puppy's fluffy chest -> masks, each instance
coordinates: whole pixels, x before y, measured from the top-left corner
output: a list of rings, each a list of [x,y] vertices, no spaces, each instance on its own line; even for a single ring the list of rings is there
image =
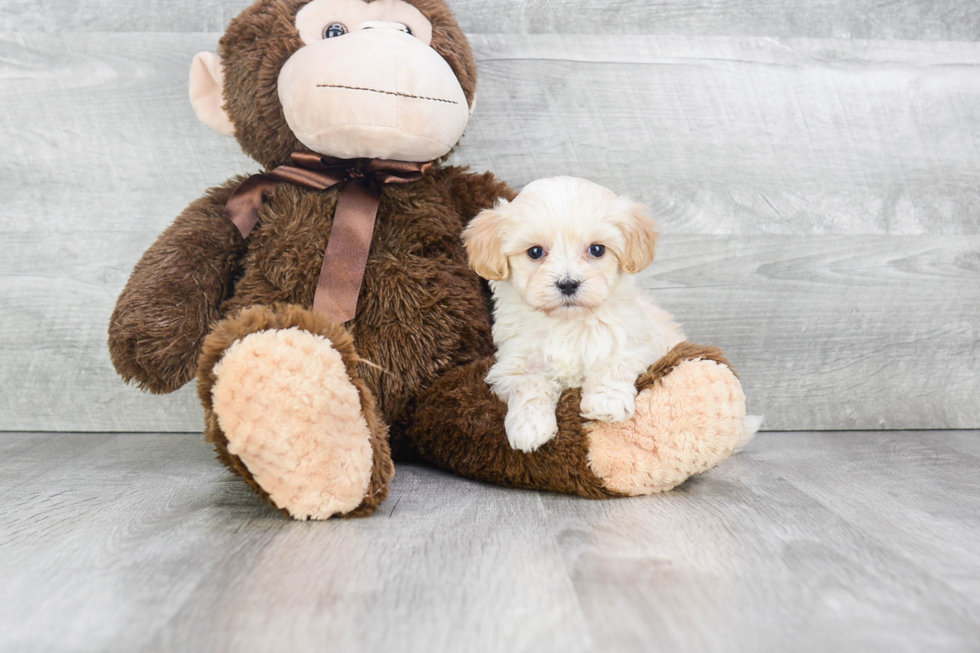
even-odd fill
[[[525,351],[532,365],[540,365],[542,371],[566,387],[580,386],[592,370],[601,362],[625,356],[621,350],[636,349],[637,342],[631,343],[626,335],[613,325],[594,317],[575,317],[570,319],[550,318],[546,317],[535,331],[528,330],[527,336],[539,338],[540,347]]]
[[[658,309],[631,284],[625,284],[605,303],[593,309],[562,309],[549,313],[536,310],[522,300],[508,283],[493,284],[496,309],[493,335],[497,349],[498,371],[509,374],[540,374],[557,381],[563,388],[580,387],[596,368],[612,361],[630,361],[643,370],[669,351],[683,337],[667,315]]]

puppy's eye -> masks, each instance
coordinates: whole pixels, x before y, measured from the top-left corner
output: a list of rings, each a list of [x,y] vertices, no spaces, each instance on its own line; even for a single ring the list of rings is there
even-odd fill
[[[528,256],[533,260],[539,260],[545,256],[545,252],[543,248],[539,246],[535,246],[530,248],[527,252]]]
[[[342,36],[348,33],[348,30],[344,24],[340,23],[333,23],[324,28],[323,33],[323,38],[326,39]]]
[[[605,246],[600,244],[594,244],[590,246],[589,251],[590,255],[596,258],[601,258],[605,254],[606,250]]]

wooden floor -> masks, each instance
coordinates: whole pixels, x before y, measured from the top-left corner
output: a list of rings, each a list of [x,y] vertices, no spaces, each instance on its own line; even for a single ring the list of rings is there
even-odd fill
[[[399,466],[391,497],[374,518],[295,524],[259,503],[244,485],[223,470],[197,435],[0,434],[0,651],[332,651],[516,652],[523,651],[977,651],[980,634],[980,432],[762,433],[747,452],[668,495],[604,502],[491,487],[415,466]]]

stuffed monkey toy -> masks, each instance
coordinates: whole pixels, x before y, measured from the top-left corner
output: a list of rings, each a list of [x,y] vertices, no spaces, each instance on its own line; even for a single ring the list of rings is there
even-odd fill
[[[216,53],[199,53],[191,66],[190,93],[195,113],[205,124],[236,140],[267,172],[214,187],[186,209],[139,260],[110,320],[109,344],[113,365],[124,379],[154,393],[173,392],[196,376],[205,414],[205,432],[219,459],[267,501],[297,520],[368,515],[385,499],[394,471],[393,458],[421,460],[465,476],[506,486],[577,494],[592,499],[665,491],[727,458],[743,433],[744,399],[737,377],[717,349],[683,343],[637,379],[636,415],[628,422],[589,424],[579,416],[579,391],[566,391],[558,406],[559,435],[530,455],[510,448],[503,426],[507,406],[493,395],[484,380],[494,358],[488,287],[469,269],[460,233],[477,213],[514,193],[493,176],[443,164],[463,134],[474,100],[477,68],[469,44],[444,0],[259,0],[230,23]]]

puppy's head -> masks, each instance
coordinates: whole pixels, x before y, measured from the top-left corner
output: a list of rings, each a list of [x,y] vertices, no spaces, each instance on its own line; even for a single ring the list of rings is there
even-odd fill
[[[606,300],[614,290],[622,274],[635,274],[652,263],[657,235],[656,224],[646,213],[645,207],[592,182],[567,176],[533,181],[510,203],[503,200],[494,208],[483,211],[469,225],[463,235],[471,266],[481,276],[492,281],[507,281],[518,290],[528,304],[536,309],[550,313],[557,311],[594,308]]]

